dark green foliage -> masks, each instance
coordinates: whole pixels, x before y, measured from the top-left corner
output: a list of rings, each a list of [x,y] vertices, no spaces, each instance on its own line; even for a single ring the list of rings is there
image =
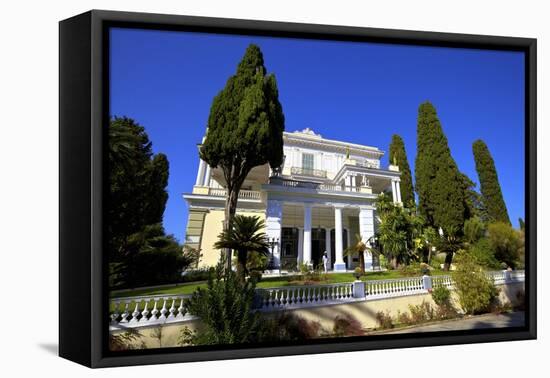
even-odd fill
[[[488,220],[487,212],[483,204],[482,197],[475,189],[477,185],[466,175],[462,173],[461,174],[463,181],[464,198],[465,214],[465,219],[469,219],[473,217],[477,217],[484,221]]]
[[[500,262],[505,262],[509,267],[515,268],[519,262],[521,257],[521,253],[523,246],[523,242],[521,236],[521,232],[514,229],[510,224],[502,222],[498,222],[488,225],[488,238],[496,259]]]
[[[417,135],[417,154],[415,167],[416,189],[419,200],[419,210],[429,225],[437,229],[440,227],[446,232],[453,228],[461,233],[466,214],[464,186],[463,177],[459,171],[449,149],[447,139],[443,131],[435,109],[431,103],[425,101],[419,108]]]
[[[439,236],[435,243],[436,247],[438,251],[446,254],[444,265],[444,270],[449,270],[455,253],[464,248],[464,240],[462,235],[457,226],[451,226],[444,234]]]
[[[389,200],[387,195],[381,193],[376,202],[376,209],[381,221],[378,227],[377,235],[379,243],[381,247],[381,252],[387,260],[391,262],[393,270],[400,264],[407,264],[419,257],[417,253],[416,239],[420,238],[424,230],[424,221],[411,210],[394,204]]]
[[[466,314],[475,314],[487,312],[499,293],[492,280],[488,278],[484,271],[476,262],[469,253],[463,251],[457,255],[457,268],[452,277],[454,285],[459,301],[461,307]]]
[[[212,268],[207,289],[198,289],[188,301],[187,305],[191,314],[200,317],[202,325],[201,330],[192,332],[187,327],[181,332],[180,345],[207,345],[240,344],[252,342],[257,340],[261,325],[259,313],[253,310],[255,295],[256,280],[252,279],[242,282],[233,271],[224,268],[224,262],[222,258],[216,268]]]
[[[228,79],[225,88],[216,95],[211,106],[206,137],[200,151],[201,158],[214,168],[219,167],[223,172],[227,192],[224,227],[227,231],[236,211],[238,193],[248,173],[255,167],[269,163],[273,169],[278,170],[283,162],[283,143],[284,117],[281,104],[278,99],[278,90],[274,75],[267,75],[262,53],[257,45],[250,45],[238,66],[236,73]],[[226,263],[230,266],[230,252],[226,250]]]
[[[492,221],[497,221],[511,224],[501,190],[494,161],[486,144],[482,140],[478,140],[473,143],[473,152],[480,184],[480,187],[484,205],[487,210],[488,217]]]
[[[518,220],[520,229],[521,231],[525,231],[525,223],[523,219],[523,218],[520,217]]]
[[[264,255],[269,255],[269,246],[266,235],[263,231],[266,223],[257,216],[250,216],[236,215],[233,220],[230,229],[222,232],[219,236],[219,240],[214,245],[215,248],[220,249],[227,248],[236,252],[238,261],[237,268],[238,275],[243,282],[248,273],[247,264],[248,257],[250,253],[255,252]]]
[[[143,230],[128,237],[125,257],[118,263],[112,265],[113,286],[130,288],[176,282],[181,281],[181,272],[196,262],[197,255],[192,252],[186,253],[172,235],[166,235],[160,224],[145,226]]]
[[[464,241],[470,244],[474,244],[484,236],[486,232],[486,226],[480,218],[476,217],[471,218],[466,220],[464,224]]]
[[[431,294],[434,301],[438,306],[444,306],[449,305],[451,297],[451,295],[450,291],[447,287],[443,286],[439,286],[433,289]]]
[[[390,145],[389,152],[390,163],[398,166],[401,173],[400,180],[401,199],[404,205],[408,207],[415,207],[415,200],[411,172],[403,140],[398,134],[394,134]]]
[[[495,253],[493,248],[488,238],[482,238],[478,240],[473,244],[468,247],[469,256],[476,262],[476,264],[484,268],[492,270],[496,270],[501,268],[499,260],[495,257]]]
[[[141,232],[145,226],[161,222],[168,196],[166,189],[168,177],[168,162],[165,155],[161,154],[153,156],[151,143],[144,128],[133,120],[125,117],[121,118],[116,117],[111,120],[109,127],[109,179],[110,189],[108,201],[108,212],[107,216],[109,256],[111,261],[116,262],[124,258],[128,253],[128,240],[131,235]]]

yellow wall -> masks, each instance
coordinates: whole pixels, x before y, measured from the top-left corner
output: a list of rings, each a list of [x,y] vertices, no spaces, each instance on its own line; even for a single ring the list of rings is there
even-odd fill
[[[342,316],[351,315],[360,322],[363,328],[370,329],[378,327],[376,313],[380,311],[387,313],[395,319],[399,313],[409,313],[409,305],[419,305],[423,302],[429,303],[432,307],[436,307],[430,294],[415,295],[364,301],[352,303],[305,308],[286,311],[293,313],[311,321],[318,321],[325,330],[332,330],[334,326],[334,320],[338,315]],[[188,327],[192,330],[199,329],[201,320],[193,320],[183,323],[179,323],[163,326],[162,331],[163,338],[161,347],[178,346],[178,340],[182,329]],[[500,299],[502,303],[510,303],[514,305],[518,303],[516,295],[518,291],[524,291],[524,283],[514,283],[505,285],[496,285],[500,290]],[[155,331],[158,327],[137,328],[142,336],[138,342],[144,342],[147,348],[159,348],[159,339],[154,337]],[[452,291],[452,299],[455,308],[459,308],[456,293]],[[279,311],[265,313],[266,316],[276,316],[281,315]],[[117,334],[124,331],[115,331],[111,334]]]
[[[217,264],[220,256],[220,250],[214,249],[214,244],[218,239],[219,234],[223,231],[224,210],[211,210],[205,215],[204,225],[200,248],[202,256],[199,264],[199,268],[213,266]],[[248,216],[256,216],[265,221],[265,212],[237,211],[237,214]]]

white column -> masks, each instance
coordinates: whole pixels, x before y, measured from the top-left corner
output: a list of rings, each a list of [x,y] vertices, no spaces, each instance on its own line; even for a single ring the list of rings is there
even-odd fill
[[[312,264],[311,257],[311,205],[306,203],[304,206],[304,223],[303,246],[303,262],[308,265]]]
[[[267,200],[266,234],[269,239],[276,238],[278,242],[273,249],[274,264],[277,268],[280,263],[281,230],[282,224],[282,203],[278,201],[272,200]]]
[[[335,207],[335,254],[334,271],[345,271],[346,267],[343,258],[343,240],[342,233],[343,235],[342,220],[342,207]]]
[[[397,198],[396,187],[396,183],[393,179],[391,182],[392,195],[392,199],[394,203],[397,203]]]
[[[197,174],[196,181],[195,185],[197,186],[202,185],[204,177],[206,163],[201,159],[200,159],[198,172]]]
[[[401,198],[400,185],[400,181],[395,181],[396,190],[397,198],[397,202],[400,203],[402,202]]]
[[[298,270],[300,265],[303,261],[303,228],[299,228],[298,231],[298,250],[297,265]]]
[[[204,164],[206,165],[206,169],[204,177],[204,181],[202,185],[205,186],[209,186],[210,182],[211,174],[211,168],[208,164]]]
[[[362,241],[368,245],[366,246],[371,246],[366,242],[375,234],[374,225],[374,209],[364,207],[360,208],[359,221],[359,229]],[[368,251],[364,251],[365,265],[365,270],[373,270],[373,260],[372,253]]]
[[[326,236],[325,240],[326,246],[325,248],[327,252],[329,270],[332,269],[331,244],[331,230],[330,228],[326,228],[325,230]]]

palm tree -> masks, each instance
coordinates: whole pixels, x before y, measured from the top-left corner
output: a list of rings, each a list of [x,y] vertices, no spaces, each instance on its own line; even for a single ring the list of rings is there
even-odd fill
[[[451,226],[446,232],[440,231],[440,236],[436,242],[436,246],[439,251],[446,253],[444,265],[444,270],[447,272],[450,268],[454,254],[460,250],[464,248],[464,241],[462,236],[460,235],[459,228],[455,226]]]
[[[362,239],[360,234],[355,234],[356,242],[344,250],[344,255],[350,256],[358,255],[359,259],[359,266],[361,271],[361,275],[365,273],[364,267],[365,263],[364,256],[364,252],[369,249]]]
[[[248,273],[246,265],[249,252],[256,252],[265,255],[269,255],[269,245],[266,234],[262,231],[265,227],[265,222],[257,216],[250,216],[235,215],[230,229],[222,232],[219,236],[219,240],[213,246],[218,249],[223,249],[227,248],[237,252],[237,273],[242,282]]]

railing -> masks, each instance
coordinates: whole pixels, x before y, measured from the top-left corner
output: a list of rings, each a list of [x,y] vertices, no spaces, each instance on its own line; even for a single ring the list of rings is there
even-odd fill
[[[110,320],[112,326],[122,326],[126,325],[131,326],[145,326],[181,321],[194,318],[187,311],[185,304],[185,299],[190,298],[192,295],[155,295],[151,296],[142,296],[118,298],[111,299],[110,304]]]
[[[324,170],[320,170],[307,168],[299,167],[291,167],[291,174],[294,175],[308,176],[311,177],[326,178],[328,173]]]
[[[305,307],[315,305],[342,302],[354,301],[353,290],[353,283],[343,283],[341,284],[319,285],[289,286],[279,288],[261,289],[257,289],[258,299],[257,308],[264,310],[297,307]]]
[[[238,198],[241,199],[248,199],[259,200],[261,195],[259,191],[245,190],[241,190],[240,189]],[[216,197],[226,197],[227,195],[227,190],[222,188],[209,188],[209,190],[208,195]]]
[[[285,179],[279,177],[275,178],[271,178],[270,184],[275,185],[279,185],[287,187],[311,189],[324,191],[345,192],[361,192],[361,187],[355,186],[347,186],[335,184],[325,183],[318,183],[301,181]]]
[[[387,298],[424,294],[430,292],[432,288],[442,286],[452,289],[452,275],[426,276],[383,280],[361,281],[346,283],[315,285],[290,286],[256,289],[256,298],[255,309],[262,311],[271,311],[321,306]],[[110,321],[113,329],[128,328],[148,326],[192,320],[197,318],[188,313],[185,302],[192,295],[155,295],[151,296],[128,297],[111,299]],[[494,271],[485,273],[499,285],[525,281],[525,271]]]
[[[387,280],[365,281],[365,295],[366,299],[382,298],[411,295],[418,293],[424,293],[426,290],[424,286],[423,277],[410,277],[412,278],[392,279]]]

